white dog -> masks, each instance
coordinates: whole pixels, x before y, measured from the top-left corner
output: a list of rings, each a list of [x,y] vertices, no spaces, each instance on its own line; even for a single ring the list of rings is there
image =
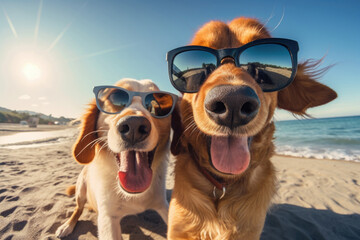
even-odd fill
[[[88,111],[84,114],[80,136],[74,146],[73,155],[80,164],[86,164],[79,176],[76,185],[76,193],[74,185],[68,188],[68,194],[75,194],[77,205],[73,214],[64,224],[57,229],[56,234],[60,238],[69,235],[73,230],[82,212],[86,201],[98,214],[98,229],[99,239],[121,239],[121,233],[120,220],[126,215],[139,213],[149,209],[155,209],[167,224],[168,208],[165,184],[167,163],[169,148],[169,139],[171,124],[171,114],[176,104],[177,96],[170,93],[160,92],[155,84],[149,80],[122,79],[114,86],[102,86],[93,88],[97,99],[90,104]]]

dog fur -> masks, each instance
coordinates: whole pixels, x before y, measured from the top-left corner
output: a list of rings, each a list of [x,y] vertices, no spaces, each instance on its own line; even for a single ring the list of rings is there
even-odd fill
[[[130,105],[118,114],[104,114],[98,110],[95,101],[91,102],[87,111],[83,116],[82,121],[81,131],[73,150],[74,157],[78,163],[85,165],[78,178],[75,191],[74,187],[69,187],[67,191],[70,195],[75,192],[76,206],[74,213],[63,225],[58,228],[56,235],[62,237],[69,235],[73,230],[82,212],[86,201],[98,214],[98,239],[122,239],[121,234],[120,220],[126,215],[139,213],[151,208],[157,211],[166,224],[168,215],[168,204],[166,196],[165,180],[169,149],[169,140],[171,117],[159,119],[153,118],[143,106],[139,97],[134,97]],[[143,116],[151,122],[151,133],[142,143],[141,147],[134,150],[145,152],[151,151],[156,148],[151,166],[152,172],[152,181],[150,187],[142,193],[132,194],[127,192],[120,186],[118,175],[119,167],[117,166],[115,154],[128,149],[124,145],[117,126],[119,122],[127,116]],[[151,80],[144,80],[122,79],[115,85],[129,90],[142,92],[159,91],[158,87]]]
[[[272,121],[275,109],[280,108],[302,116],[307,115],[306,110],[311,107],[322,105],[336,98],[337,94],[330,88],[316,81],[316,77],[323,70],[315,70],[319,63],[307,61],[298,65],[297,75],[291,85],[284,89],[277,92],[264,93],[254,79],[231,61],[224,61],[206,80],[197,93],[184,93],[180,107],[181,123],[176,128],[171,148],[172,153],[176,155],[175,174],[175,182],[169,212],[168,239],[211,239],[215,240],[234,239],[259,239],[262,231],[267,211],[273,196],[276,192],[277,181],[274,167],[270,160],[275,151],[273,142],[275,127]],[[254,90],[260,100],[261,106],[255,118],[245,125],[231,129],[220,126],[210,119],[205,112],[204,104],[205,98],[211,89],[220,85],[233,86],[247,86]],[[254,40],[271,37],[269,32],[259,21],[249,18],[237,18],[228,24],[218,21],[212,21],[204,25],[194,36],[191,45],[199,45],[217,49],[239,47]],[[246,171],[240,174],[225,174],[215,169],[211,163],[208,142],[208,137],[226,135],[253,137],[249,148],[251,159]],[[214,198],[213,193],[214,185],[199,171],[199,166],[211,174],[228,182],[224,199]],[[218,196],[222,193],[216,192]]]

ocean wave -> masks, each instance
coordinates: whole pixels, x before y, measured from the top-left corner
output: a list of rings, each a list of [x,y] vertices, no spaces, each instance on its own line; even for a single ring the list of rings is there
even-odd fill
[[[296,140],[301,141],[306,144],[324,145],[333,146],[339,145],[348,146],[360,146],[360,140],[359,138],[351,137],[346,138],[344,137],[318,137],[310,138],[308,137],[304,139],[298,139]]]
[[[24,132],[18,133],[8,136],[0,136],[0,148],[12,149],[29,148],[38,147],[65,142],[74,139],[77,134],[78,130],[74,128],[68,129],[55,131],[41,132]]]
[[[282,146],[276,146],[276,153],[282,155],[292,156],[297,157],[311,158],[322,159],[327,159],[340,160],[360,162],[360,150],[338,149],[321,148],[301,147],[297,147],[286,145]]]

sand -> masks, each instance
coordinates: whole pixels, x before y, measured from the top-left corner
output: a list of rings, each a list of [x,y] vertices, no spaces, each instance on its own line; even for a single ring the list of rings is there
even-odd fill
[[[278,194],[274,199],[274,204],[268,215],[261,239],[360,239],[360,163],[342,161],[309,159],[280,156],[274,156],[272,160],[278,172],[279,184]],[[75,140],[76,134],[71,138],[61,141],[56,141],[39,147],[10,149],[0,148],[0,239],[57,239],[54,234],[56,230],[71,214],[75,206],[74,197],[68,197],[65,193],[66,187],[75,183],[82,166],[78,165],[71,157],[71,146]],[[150,210],[141,214],[124,218],[120,223],[124,239],[166,239],[166,226],[156,212]],[[85,209],[73,233],[65,239],[96,239],[97,231],[96,213]],[[167,192],[170,199],[173,182],[172,169],[169,169],[167,179]],[[173,165],[172,159],[169,166]]]

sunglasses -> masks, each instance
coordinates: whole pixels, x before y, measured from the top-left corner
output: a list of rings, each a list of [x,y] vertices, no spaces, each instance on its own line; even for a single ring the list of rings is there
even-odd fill
[[[116,114],[120,113],[123,109],[129,106],[134,96],[140,96],[142,99],[142,103],[146,110],[147,109],[152,116],[156,118],[164,118],[171,114],[174,108],[177,101],[177,95],[170,93],[161,91],[145,92],[139,92],[131,91],[124,89],[120,87],[112,86],[96,86],[93,90],[95,96],[98,109],[103,112],[109,114]]]
[[[252,76],[256,81],[264,92],[268,92],[277,91],[286,87],[292,82],[296,74],[297,68],[297,53],[299,49],[298,43],[294,40],[278,38],[267,38],[253,41],[238,48],[216,49],[200,46],[187,46],[174,49],[167,53],[168,69],[171,82],[176,89],[184,93],[193,93],[198,92],[201,86],[207,78],[221,63],[224,58],[232,58],[236,66],[241,68]]]

